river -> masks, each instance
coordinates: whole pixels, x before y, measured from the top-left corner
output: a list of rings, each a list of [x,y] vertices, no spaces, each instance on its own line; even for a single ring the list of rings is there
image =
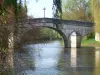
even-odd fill
[[[100,73],[100,48],[91,48],[93,47],[89,48],[90,47],[84,48],[64,48],[60,45],[62,45],[60,41],[50,41],[50,42],[35,44],[30,44],[23,46],[23,47],[22,51],[21,49],[17,51],[15,51],[14,58],[15,74],[16,75],[99,75]]]

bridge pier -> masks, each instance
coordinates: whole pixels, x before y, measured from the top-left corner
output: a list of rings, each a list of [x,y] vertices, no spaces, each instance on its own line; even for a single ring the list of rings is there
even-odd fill
[[[68,42],[67,38],[63,38],[64,43],[64,47],[67,48],[68,48]]]
[[[65,44],[66,49],[68,47],[69,48],[73,48],[73,47],[77,48],[81,47],[81,36],[79,35],[75,32],[74,32],[70,34],[66,34],[66,38],[67,40],[68,41],[64,40]]]

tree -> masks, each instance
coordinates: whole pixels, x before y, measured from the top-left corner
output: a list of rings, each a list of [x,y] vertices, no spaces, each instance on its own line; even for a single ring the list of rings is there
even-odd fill
[[[63,9],[63,17],[62,15],[63,19],[74,20],[81,20],[88,21],[92,21],[91,13],[90,8],[90,0],[66,0],[68,1],[63,0],[63,6],[64,4]]]
[[[100,0],[91,0],[92,9],[92,13],[94,18],[95,26],[95,31],[100,33]]]
[[[62,0],[53,0],[53,8],[52,6],[53,12],[53,17],[56,18],[62,18]]]
[[[91,0],[91,4],[92,14],[94,19],[95,27],[95,35],[96,33],[95,38],[96,41],[100,41],[100,0]]]
[[[13,33],[14,32],[13,29],[14,31],[15,21],[17,21],[18,18],[21,18],[26,16],[26,9],[22,6],[21,1],[22,0],[20,0],[18,4],[17,1],[18,0],[2,0],[0,3],[0,75],[2,73],[2,75],[3,75],[2,71],[8,70],[8,69],[12,68],[13,62],[12,64],[13,60],[12,61],[13,57],[12,56],[13,50],[9,49],[9,45],[10,47],[9,42],[9,40],[10,36],[9,38],[10,33]],[[10,73],[9,75],[11,75]],[[11,42],[11,39],[10,40]]]

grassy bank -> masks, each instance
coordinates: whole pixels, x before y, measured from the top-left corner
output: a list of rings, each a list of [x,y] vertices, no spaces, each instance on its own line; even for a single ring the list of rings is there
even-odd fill
[[[84,46],[91,47],[100,47],[100,42],[95,41],[95,39],[90,39],[86,40],[88,39],[83,39],[81,44],[84,48]]]

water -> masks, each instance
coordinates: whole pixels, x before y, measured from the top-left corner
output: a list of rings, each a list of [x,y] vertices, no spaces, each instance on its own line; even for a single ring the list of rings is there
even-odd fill
[[[15,52],[14,62],[15,64],[15,75],[99,75],[100,73],[100,49],[98,48],[77,48],[79,49],[73,48],[65,48],[65,50],[62,46],[61,48],[61,42],[59,41],[53,41],[46,43],[34,44],[30,44],[26,46],[23,46],[24,50],[19,52],[20,51]]]

